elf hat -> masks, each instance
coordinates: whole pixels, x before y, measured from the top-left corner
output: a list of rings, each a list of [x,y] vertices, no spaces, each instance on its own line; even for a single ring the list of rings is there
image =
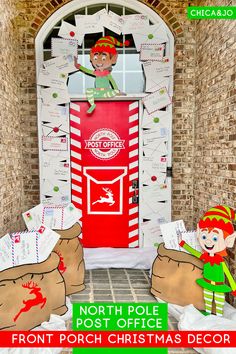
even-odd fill
[[[118,53],[117,52],[115,46],[121,47],[130,45],[128,40],[123,43],[120,42],[115,38],[111,36],[106,36],[101,38],[100,38],[91,49],[91,52],[104,52],[109,53],[114,55]]]
[[[235,211],[231,208],[225,205],[218,205],[208,210],[204,215],[199,222],[199,227],[202,228],[218,228],[222,230],[227,232],[230,236],[234,231],[234,228],[232,222],[234,220],[236,220],[236,216]]]

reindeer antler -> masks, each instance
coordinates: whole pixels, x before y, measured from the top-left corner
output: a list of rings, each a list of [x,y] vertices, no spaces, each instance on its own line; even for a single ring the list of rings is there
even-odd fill
[[[31,283],[31,281],[28,282],[24,284],[22,284],[22,287],[27,288],[29,288]]]
[[[38,284],[31,281],[26,282],[28,283],[22,284],[22,287],[30,289],[33,289],[37,287],[38,285]]]
[[[103,188],[103,190],[107,192],[112,193],[112,190],[108,188]]]

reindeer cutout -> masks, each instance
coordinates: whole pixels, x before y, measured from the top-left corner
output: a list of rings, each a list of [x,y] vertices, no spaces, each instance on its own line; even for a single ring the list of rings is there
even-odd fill
[[[111,206],[112,206],[115,202],[113,198],[113,194],[111,189],[107,188],[101,188],[106,192],[105,194],[107,197],[100,196],[100,199],[99,199],[92,203],[92,205],[95,205],[97,203],[103,204],[104,203],[108,203],[110,207]]]
[[[65,267],[64,259],[62,255],[59,251],[55,251],[53,252],[57,253],[60,259],[59,266],[58,264],[58,269],[62,275],[67,269],[66,265]]]
[[[27,300],[23,300],[23,304],[25,305],[18,313],[14,318],[13,321],[16,322],[19,317],[23,312],[27,312],[33,307],[38,305],[42,305],[40,306],[41,310],[45,305],[47,300],[45,296],[44,298],[41,292],[41,288],[35,283],[31,281],[27,282],[29,283],[23,284],[22,283],[22,287],[30,290],[29,294],[31,294],[35,295],[35,298]]]

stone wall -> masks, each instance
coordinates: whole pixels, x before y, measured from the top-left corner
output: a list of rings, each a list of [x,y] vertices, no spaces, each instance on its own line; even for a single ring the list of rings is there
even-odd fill
[[[19,90],[19,43],[18,30],[13,20],[17,13],[16,4],[16,0],[2,0],[0,3],[0,11],[1,15],[0,22],[0,62],[0,154],[0,194],[1,198],[0,209],[0,237],[9,231],[15,231],[22,227],[21,218],[20,216],[22,211],[24,194],[23,187],[23,160],[22,156],[23,146],[21,123],[19,112],[21,102]]]
[[[195,223],[208,208],[218,204],[227,204],[235,209],[236,191],[236,126],[235,103],[235,69],[236,61],[235,57],[236,47],[235,37],[236,29],[236,21],[228,20],[205,20],[196,22],[196,41],[197,45],[196,54],[196,105],[194,155],[194,185],[193,183],[194,206],[193,211]],[[232,1],[227,0],[215,1],[200,1],[201,5],[221,6],[232,5]],[[229,252],[230,257],[229,260],[231,271],[236,275],[236,269],[235,248]],[[236,301],[231,298],[232,302]]]
[[[236,21],[228,20],[204,20],[196,22],[196,40],[197,44],[196,55],[196,101],[194,170],[194,210],[195,222],[201,214],[211,206],[224,203],[235,208],[236,192],[236,161],[235,154],[236,140],[235,95],[235,53],[236,45],[235,41]],[[230,1],[202,1],[201,4],[208,5],[227,5]]]

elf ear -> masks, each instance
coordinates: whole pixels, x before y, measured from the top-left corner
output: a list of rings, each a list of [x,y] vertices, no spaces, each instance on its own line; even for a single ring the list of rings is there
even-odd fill
[[[118,56],[118,54],[116,54],[111,57],[111,61],[112,65],[116,64]]]
[[[234,244],[236,236],[236,232],[234,232],[234,233],[230,235],[225,238],[225,244],[227,248],[232,248]]]

